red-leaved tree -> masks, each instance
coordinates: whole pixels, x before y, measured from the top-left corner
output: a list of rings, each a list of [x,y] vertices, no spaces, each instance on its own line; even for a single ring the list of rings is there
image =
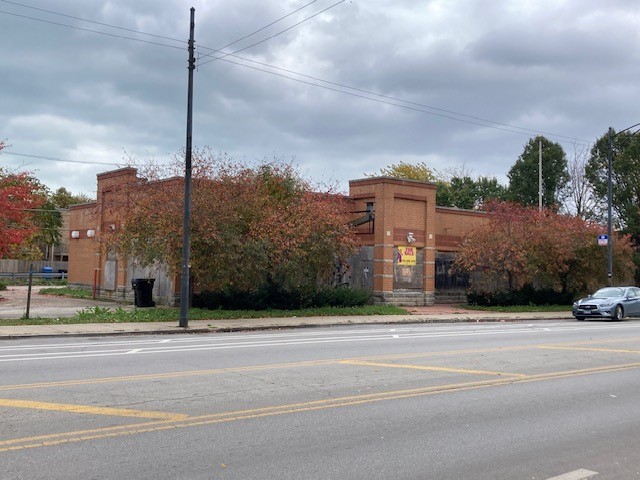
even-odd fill
[[[487,205],[488,221],[466,235],[458,256],[458,264],[464,270],[474,275],[476,281],[475,288],[481,290],[494,290],[504,288],[515,291],[527,283],[544,288],[551,288],[564,292],[582,292],[591,290],[607,282],[606,249],[597,245],[597,235],[603,232],[603,227],[578,217],[563,215],[549,209],[541,210],[509,202],[495,202]],[[616,234],[614,240],[614,269],[617,282],[631,281],[633,249],[629,237]]]
[[[355,244],[352,229],[349,225],[349,211],[345,199],[328,191],[319,193],[297,174],[291,166],[277,162],[265,163],[256,167],[244,165],[206,151],[194,153],[191,216],[191,271],[201,287],[219,290],[231,289],[247,291],[269,283],[283,287],[309,288],[330,280],[338,264],[352,252]],[[126,197],[126,205],[108,207],[120,210],[118,227],[111,232],[105,231],[105,246],[142,265],[150,265],[157,261],[165,264],[171,273],[180,273],[182,249],[182,229],[184,184],[178,167],[173,178],[149,165],[142,165],[139,169],[150,181],[132,187]]]
[[[35,211],[47,200],[41,193],[41,185],[26,173],[10,173],[0,169],[0,258],[4,258],[17,247],[29,241],[38,231],[38,227],[34,221]]]

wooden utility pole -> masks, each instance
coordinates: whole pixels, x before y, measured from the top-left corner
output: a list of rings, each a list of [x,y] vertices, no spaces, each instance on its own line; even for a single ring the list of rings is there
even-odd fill
[[[185,183],[184,206],[183,233],[182,267],[181,276],[180,312],[179,327],[188,327],[188,319],[190,275],[190,227],[191,193],[192,127],[193,99],[193,74],[195,67],[194,42],[195,18],[195,8],[191,7],[190,12],[190,34],[188,46],[189,55],[188,66],[188,91],[187,114],[186,141],[185,166]]]

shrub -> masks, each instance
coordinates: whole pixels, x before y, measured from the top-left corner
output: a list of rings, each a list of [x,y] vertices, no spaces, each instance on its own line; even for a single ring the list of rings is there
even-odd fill
[[[542,305],[568,305],[572,303],[575,295],[571,292],[558,292],[552,289],[536,289],[532,285],[528,284],[517,290],[497,291],[471,291],[467,292],[467,300],[469,305],[488,306]]]
[[[314,306],[323,307],[327,306],[344,307],[350,307],[367,305],[372,303],[372,296],[370,292],[360,289],[353,289],[345,287],[339,287],[335,288],[328,288],[320,290],[314,295]]]
[[[7,289],[7,283],[3,282],[5,281],[0,281],[0,291],[8,290]]]
[[[345,307],[362,306],[372,303],[372,296],[368,291],[343,287],[319,289],[313,292],[309,292],[302,289],[286,289],[281,286],[268,284],[260,288],[252,291],[229,290],[221,291],[204,291],[193,295],[193,306],[198,308],[236,310],[260,310],[275,309],[290,310],[315,307]]]

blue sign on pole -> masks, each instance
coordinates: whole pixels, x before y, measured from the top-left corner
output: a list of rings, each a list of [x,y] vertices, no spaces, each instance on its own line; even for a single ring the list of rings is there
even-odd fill
[[[598,245],[601,246],[607,246],[609,241],[609,239],[608,235],[598,235]]]

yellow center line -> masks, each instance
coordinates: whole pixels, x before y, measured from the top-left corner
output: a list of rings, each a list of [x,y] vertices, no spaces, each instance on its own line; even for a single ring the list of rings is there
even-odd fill
[[[327,360],[300,362],[295,362],[279,364],[257,365],[241,367],[236,367],[177,372],[171,372],[122,376],[47,382],[43,382],[27,384],[19,384],[0,386],[0,391],[20,390],[66,386],[92,385],[96,384],[120,382],[179,378],[193,376],[199,376],[214,375],[226,373],[268,370],[271,369],[281,369],[300,366],[304,367],[309,366],[328,365],[337,363],[336,359]]]
[[[504,346],[492,348],[466,349],[403,354],[391,354],[385,355],[356,357],[344,359],[333,359],[295,362],[278,364],[255,365],[236,367],[178,372],[171,372],[111,377],[96,378],[8,385],[0,386],[0,391],[23,390],[54,387],[87,385],[144,380],[167,379],[197,376],[215,375],[226,373],[258,371],[273,369],[280,369],[338,364],[342,361],[357,361],[386,360],[416,358],[432,357],[481,353],[503,352],[534,349],[539,348],[550,348],[586,345],[597,343],[608,343],[625,342],[640,340],[640,337],[626,337],[617,339],[569,342],[554,344],[533,344],[517,346]]]
[[[73,413],[114,416],[121,417],[128,417],[169,420],[185,420],[189,415],[162,412],[146,411],[140,410],[90,406],[42,402],[8,399],[0,399],[0,407],[6,407],[32,409]]]
[[[558,350],[583,351],[603,352],[612,353],[627,353],[640,354],[640,350],[624,349],[599,348],[597,347],[573,347],[563,346],[543,345],[536,347],[541,349]]]
[[[189,417],[182,420],[171,420],[113,427],[108,427],[90,430],[77,431],[0,441],[0,452],[35,448],[100,439],[112,438],[173,429],[201,426],[280,415],[359,405],[376,402],[409,398],[458,391],[462,391],[489,387],[533,382],[575,376],[640,368],[640,362],[634,363],[584,369],[546,373],[522,378],[505,378],[473,382],[459,383],[419,388],[341,397],[297,403]]]
[[[491,371],[467,369],[463,369],[446,367],[428,366],[408,364],[397,364],[374,362],[351,360],[344,360],[339,363],[343,364],[364,366],[388,368],[409,369],[432,371],[437,371],[464,374],[483,375],[498,376],[524,378],[528,376],[520,373],[512,373]]]
[[[561,346],[584,345],[604,343],[622,343],[636,341],[640,341],[640,336],[631,336],[633,337],[628,337],[605,339],[596,339],[588,340],[557,343],[547,344],[553,346]],[[532,345],[532,347],[539,346],[542,344]]]

